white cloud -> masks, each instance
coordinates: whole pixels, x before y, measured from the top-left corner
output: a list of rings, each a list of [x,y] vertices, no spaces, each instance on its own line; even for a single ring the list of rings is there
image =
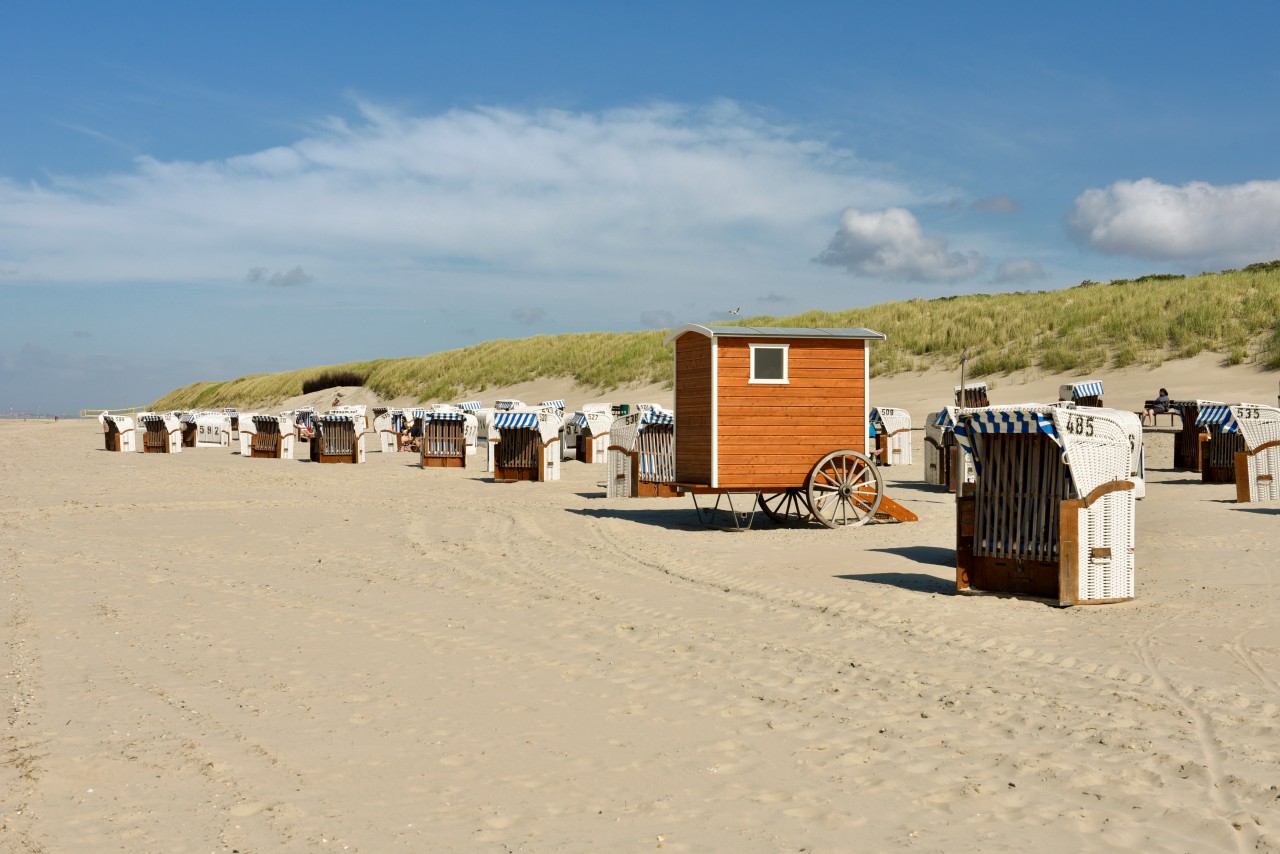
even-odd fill
[[[950,252],[947,238],[938,236],[925,236],[919,222],[909,211],[901,208],[865,212],[850,208],[843,212],[837,232],[818,259],[821,263],[844,267],[852,272],[890,279],[917,281],[947,281],[965,278],[981,272],[987,261],[977,252]]]
[[[1088,189],[1078,197],[1068,220],[1073,236],[1084,245],[1103,253],[1157,260],[1186,260],[1234,264],[1280,257],[1280,181],[1255,181],[1234,185],[1214,185],[1197,181],[1177,187],[1146,178],[1135,181],[1118,181],[1104,189]]]
[[[331,119],[295,143],[218,161],[191,162],[139,157],[128,173],[20,184],[0,178],[0,259],[29,282],[235,282],[257,267],[268,282],[295,269],[324,282],[430,285],[436,273],[485,275],[511,289],[519,279],[582,276],[598,283],[661,282],[665,298],[713,278],[742,281],[743,274],[803,276],[807,257],[834,213],[850,203],[868,208],[917,202],[918,192],[887,179],[849,152],[725,103],[699,110],[666,104],[596,113],[478,109],[415,117],[363,103],[356,121]]]
[[[1018,283],[1046,279],[1046,272],[1038,262],[1030,259],[1020,258],[1016,259],[1008,259],[1000,263],[992,280],[997,283]]]

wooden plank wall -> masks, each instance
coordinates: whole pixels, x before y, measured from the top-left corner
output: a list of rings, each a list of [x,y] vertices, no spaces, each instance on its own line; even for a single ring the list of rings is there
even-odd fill
[[[788,344],[788,384],[749,384],[751,339],[720,338],[718,358],[719,486],[725,488],[803,487],[811,468],[828,452],[845,449],[865,452],[867,441],[866,409],[865,340],[759,339],[755,343]],[[678,447],[684,442],[684,415],[677,400]]]
[[[697,333],[686,333],[675,340],[676,385],[674,399],[676,422],[675,480],[680,483],[711,485],[711,460],[712,403],[711,386],[711,339]]]

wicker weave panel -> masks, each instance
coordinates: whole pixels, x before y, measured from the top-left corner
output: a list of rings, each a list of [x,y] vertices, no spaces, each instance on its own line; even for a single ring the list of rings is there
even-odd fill
[[[1132,489],[1108,493],[1079,513],[1080,536],[1079,573],[1079,585],[1078,596],[1081,601],[1130,598],[1134,596],[1135,497]]]

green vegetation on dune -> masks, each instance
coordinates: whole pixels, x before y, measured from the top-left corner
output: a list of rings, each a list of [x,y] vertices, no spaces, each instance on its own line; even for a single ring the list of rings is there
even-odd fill
[[[1205,351],[1220,353],[1230,365],[1254,358],[1267,369],[1280,369],[1280,260],[1234,270],[1188,277],[1161,275],[1104,283],[1087,282],[1064,290],[916,299],[836,312],[813,311],[784,318],[761,316],[736,321],[744,325],[810,327],[865,327],[886,333],[888,340],[872,347],[872,370],[876,376],[957,364],[961,353],[968,353],[970,376],[981,377],[1028,369],[1068,375],[1192,356]],[[157,409],[211,408],[274,403],[303,393],[304,384],[321,382],[325,374],[348,373],[366,377],[363,386],[385,398],[411,397],[421,401],[444,400],[548,377],[568,378],[585,387],[601,389],[672,381],[672,356],[661,331],[571,334],[496,341],[427,356],[357,362],[216,382],[197,383],[174,391],[154,404]]]

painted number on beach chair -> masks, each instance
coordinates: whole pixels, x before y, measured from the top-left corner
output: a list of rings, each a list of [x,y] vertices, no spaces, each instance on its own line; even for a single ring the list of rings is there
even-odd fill
[[[1077,415],[1073,417],[1068,417],[1066,425],[1067,432],[1086,437],[1092,437],[1094,434],[1094,417]]]
[[[1260,411],[1258,407],[1240,407],[1240,417],[1243,419],[1261,419]]]

